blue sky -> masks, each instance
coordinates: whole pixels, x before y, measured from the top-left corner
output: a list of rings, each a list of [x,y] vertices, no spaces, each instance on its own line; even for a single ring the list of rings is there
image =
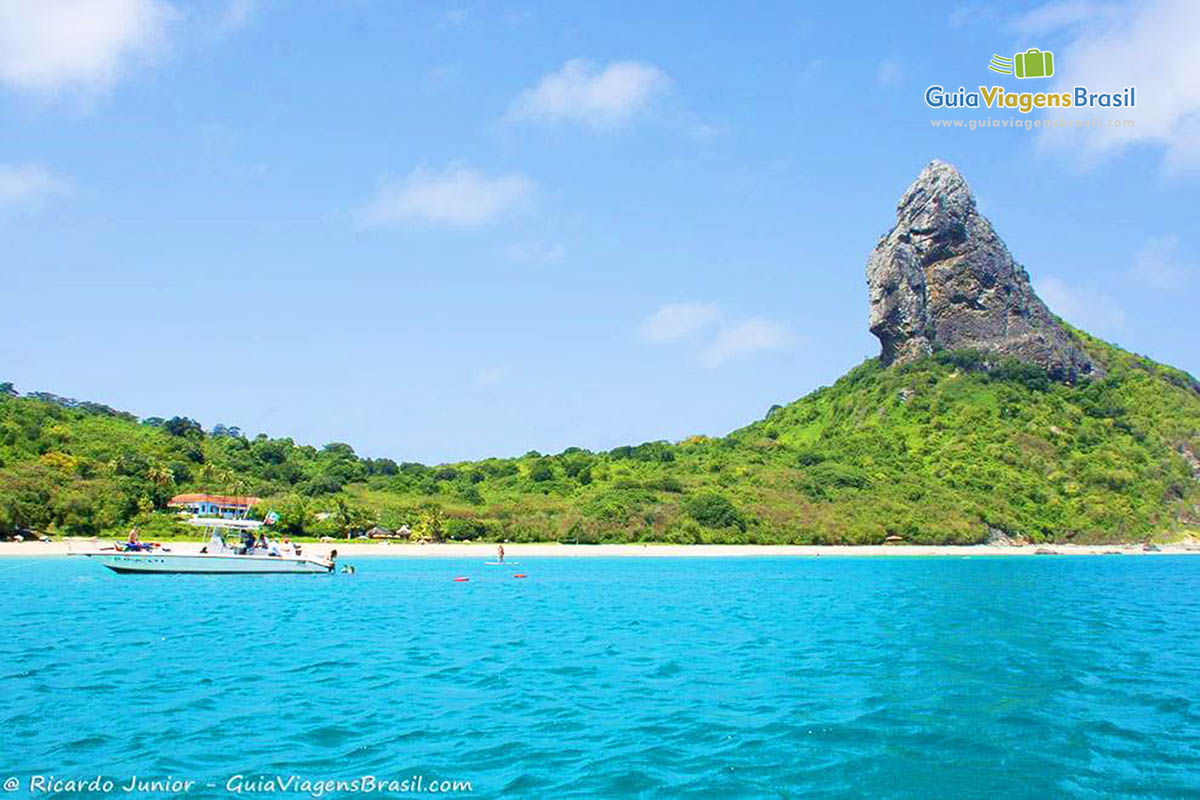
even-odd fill
[[[1200,7],[1188,2],[1005,4],[750,4],[572,4],[99,0],[0,0],[0,286],[0,379],[150,415],[182,415],[318,444],[346,440],[362,454],[434,462],[725,433],[834,379],[879,349],[866,329],[865,261],[907,183],[935,156],[959,165],[983,209],[1055,312],[1112,342],[1198,373],[1200,83],[1192,52],[1200,34]],[[1130,131],[934,130],[931,118],[1014,118],[1015,112],[932,112],[921,99],[928,84],[1041,89],[1080,82],[1106,90],[1138,85],[1138,107],[1103,115],[1135,120]],[[986,71],[990,56],[1036,47],[1055,51],[1059,75],[1036,86]]]

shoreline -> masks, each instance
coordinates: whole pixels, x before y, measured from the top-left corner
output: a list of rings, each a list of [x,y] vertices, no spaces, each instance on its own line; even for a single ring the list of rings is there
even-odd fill
[[[1200,544],[1163,544],[1158,551],[1144,551],[1141,544],[1097,545],[1048,544],[1019,546],[984,545],[719,545],[621,544],[577,545],[556,543],[505,544],[506,557],[510,559],[556,557],[621,557],[644,558],[698,557],[739,558],[766,557],[907,557],[940,556],[944,557],[1067,555],[1200,555]],[[421,558],[495,558],[496,545],[491,543],[406,544],[336,542],[302,545],[305,555],[324,557],[335,548],[342,560],[348,557]],[[107,546],[111,540],[77,539],[57,542],[0,542],[0,557],[56,557]],[[177,552],[198,553],[202,544],[189,542],[168,542],[167,547]]]

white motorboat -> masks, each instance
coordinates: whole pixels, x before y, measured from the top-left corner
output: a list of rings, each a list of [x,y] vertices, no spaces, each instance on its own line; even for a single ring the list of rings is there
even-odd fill
[[[117,573],[202,574],[325,574],[335,572],[336,550],[326,559],[306,557],[279,547],[276,542],[266,548],[229,545],[225,539],[222,531],[256,532],[263,524],[254,520],[210,518],[192,518],[188,523],[205,529],[208,537],[200,551],[187,551],[157,546],[141,545],[149,549],[128,550],[128,545],[115,544],[108,548],[71,553],[93,559]]]

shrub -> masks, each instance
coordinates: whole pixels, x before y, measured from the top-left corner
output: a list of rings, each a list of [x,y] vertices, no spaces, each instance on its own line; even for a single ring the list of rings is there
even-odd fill
[[[810,467],[808,471],[809,480],[816,484],[840,488],[851,488],[860,489],[868,487],[870,483],[869,476],[862,470],[856,467],[835,462],[825,461]]]
[[[328,475],[322,475],[310,479],[302,483],[298,486],[298,490],[303,494],[309,496],[316,496],[328,494],[335,494],[341,490],[342,486],[335,477]]]
[[[478,487],[474,484],[467,484],[461,487],[458,491],[459,496],[473,505],[483,505],[484,499]]]
[[[1050,390],[1052,382],[1050,374],[1044,369],[1036,365],[1018,361],[1014,359],[1006,359],[989,370],[988,376],[990,380],[1017,383],[1031,390],[1043,392]]]
[[[190,436],[191,437],[198,437],[203,435],[203,430],[199,423],[189,418],[176,416],[166,421],[163,425],[164,429],[173,436],[180,437]]]
[[[796,456],[796,464],[801,467],[806,467],[821,463],[827,457],[822,452],[811,449],[801,449]]]
[[[548,459],[538,459],[530,468],[529,477],[532,482],[544,482],[554,479],[554,471]]]
[[[678,494],[683,492],[683,484],[677,479],[670,476],[666,476],[661,478],[645,482],[644,487],[648,489],[654,489],[666,492]]]
[[[499,527],[497,523],[473,518],[450,518],[445,521],[445,537],[450,540],[460,541],[496,538],[499,533]]]
[[[581,504],[580,509],[585,517],[618,523],[624,523],[639,515],[646,506],[655,502],[656,498],[650,491],[638,488],[629,488],[625,489],[615,489],[599,493]]]
[[[745,522],[731,501],[722,494],[714,492],[705,492],[688,498],[685,502],[684,509],[694,520],[703,526],[710,528],[720,528],[735,527],[745,531]]]

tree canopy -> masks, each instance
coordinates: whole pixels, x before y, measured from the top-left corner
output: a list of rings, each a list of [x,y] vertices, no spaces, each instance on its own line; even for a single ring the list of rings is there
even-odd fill
[[[187,416],[138,418],[107,406],[41,392],[19,396],[11,383],[0,383],[0,536],[26,529],[68,534],[94,534],[163,514],[173,493],[192,491],[256,495],[281,515],[283,528],[293,533],[341,535],[377,524],[394,529],[406,524],[432,538],[599,542],[644,541],[799,543],[876,543],[893,534],[920,543],[971,543],[998,531],[1032,540],[1125,541],[1196,530],[1200,503],[1200,395],[1193,377],[1073,332],[1108,369],[1105,379],[1076,387],[1058,383],[1034,366],[992,360],[970,351],[937,353],[919,362],[887,368],[870,359],[831,385],[787,405],[773,405],[765,418],[723,437],[694,436],[677,443],[654,441],[598,453],[575,447],[553,456],[531,451],[523,456],[435,466],[357,455],[349,443],[331,442],[319,448],[261,435],[249,441],[236,426],[216,424],[210,432]]]

